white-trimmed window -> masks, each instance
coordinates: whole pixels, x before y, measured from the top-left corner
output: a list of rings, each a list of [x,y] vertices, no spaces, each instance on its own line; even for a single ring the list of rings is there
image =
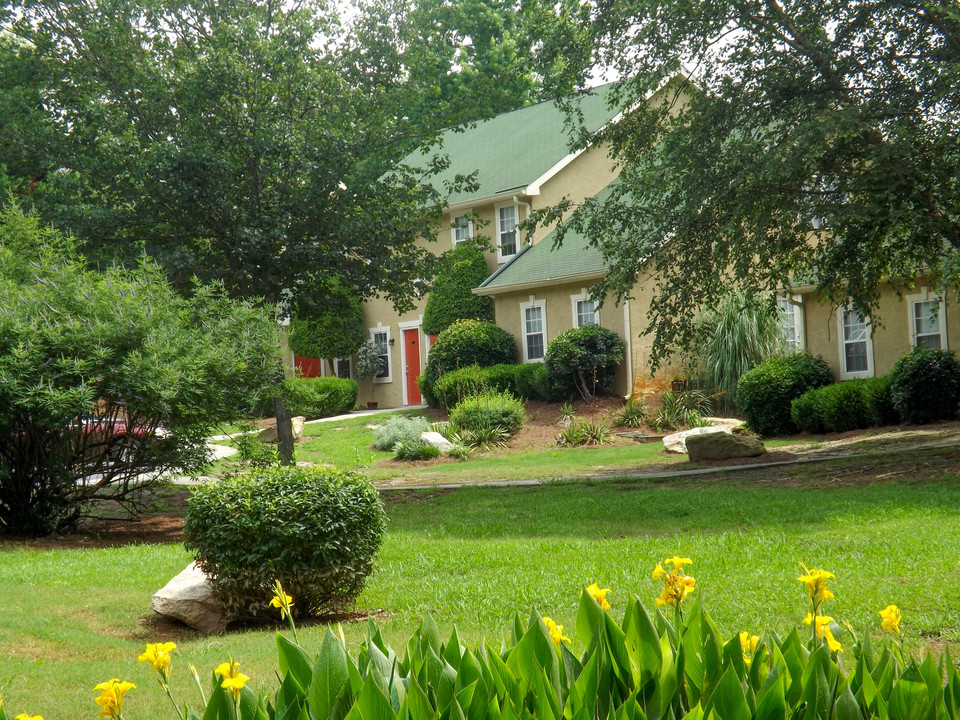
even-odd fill
[[[588,325],[599,325],[599,313],[589,295],[586,288],[582,288],[580,294],[571,296],[572,310],[572,317],[573,327],[576,328]]]
[[[521,311],[521,327],[524,362],[541,362],[544,358],[546,347],[546,325],[545,300],[538,300],[531,294],[529,301],[520,305]]]
[[[336,377],[350,379],[352,376],[351,358],[347,357],[348,358],[334,358],[333,365],[334,363],[334,372]]]
[[[374,378],[374,383],[387,383],[392,382],[392,363],[390,339],[390,329],[378,323],[378,327],[370,329],[370,339],[377,351],[381,359],[382,368],[381,373]]]
[[[497,252],[498,262],[503,262],[518,252],[518,233],[517,226],[519,221],[517,205],[499,206],[496,210],[497,238]]]
[[[785,350],[789,352],[801,352],[805,349],[804,335],[804,318],[802,300],[800,295],[778,297],[778,306],[780,313],[780,328]]]
[[[474,231],[473,221],[467,213],[456,217],[452,217],[451,224],[452,243],[455,248],[460,243],[465,241],[473,237]]]
[[[919,293],[906,296],[909,314],[911,346],[936,350],[947,349],[946,310],[942,296],[936,293],[931,293],[928,287],[922,287]]]
[[[870,321],[855,310],[848,307],[841,307],[838,312],[839,328],[841,380],[863,377],[872,377],[874,373],[872,329]]]

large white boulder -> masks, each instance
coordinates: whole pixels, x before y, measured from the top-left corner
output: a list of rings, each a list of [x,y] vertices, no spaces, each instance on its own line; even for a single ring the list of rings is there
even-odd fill
[[[453,448],[453,444],[439,433],[435,432],[423,432],[421,435],[421,440],[438,448],[441,452],[446,454]]]
[[[156,613],[178,620],[195,629],[205,633],[219,633],[224,629],[229,621],[222,606],[214,597],[212,585],[206,575],[192,562],[187,567],[153,595],[152,606]]]
[[[717,426],[706,426],[694,428],[687,430],[664,436],[663,441],[664,447],[667,452],[679,454],[683,454],[687,453],[686,439],[692,436],[720,433],[732,434],[732,430],[728,427],[719,425]]]
[[[277,430],[275,425],[271,425],[261,430],[258,434],[258,438],[261,442],[266,443],[277,442],[278,438]],[[291,418],[291,427],[294,441],[298,440],[302,437],[305,421],[305,416],[296,416]]]

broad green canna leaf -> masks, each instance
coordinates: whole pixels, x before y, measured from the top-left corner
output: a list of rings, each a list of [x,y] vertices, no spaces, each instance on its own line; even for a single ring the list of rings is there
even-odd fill
[[[600,606],[590,593],[583,591],[580,598],[576,627],[577,636],[585,646],[590,644],[595,638],[598,628],[602,628],[605,623],[606,612]]]
[[[379,685],[371,674],[369,673],[357,698],[355,707],[360,711],[361,720],[396,720],[396,715]]]
[[[928,709],[933,704],[926,682],[915,664],[911,665],[893,686],[888,706],[890,720],[921,720],[927,715]]]
[[[311,710],[315,717],[329,718],[336,699],[342,688],[347,684],[349,679],[348,660],[345,649],[339,640],[328,627],[324,636],[318,657],[312,672],[312,678],[308,691],[308,696]]]
[[[624,641],[629,658],[636,670],[634,683],[635,687],[640,687],[653,677],[660,675],[663,662],[664,652],[652,619],[636,598],[631,596],[628,603],[623,622]]]
[[[788,710],[785,697],[783,678],[778,675],[764,690],[763,694],[758,694],[755,716],[755,720],[785,720]]]
[[[863,715],[849,684],[844,682],[842,687],[838,691],[832,717],[836,720],[864,720]]]
[[[718,720],[751,720],[751,713],[744,694],[740,679],[733,668],[729,667],[713,690],[706,707],[707,715],[715,714]]]
[[[276,636],[276,641],[279,658],[279,666],[281,675],[291,674],[298,684],[302,693],[306,695],[307,690],[310,686],[312,678],[312,668],[313,662],[303,649],[278,632]]]

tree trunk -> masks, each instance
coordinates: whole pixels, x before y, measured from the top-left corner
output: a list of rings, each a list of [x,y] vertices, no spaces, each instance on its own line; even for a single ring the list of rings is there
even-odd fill
[[[289,465],[293,465],[293,437],[290,412],[286,407],[281,397],[274,397],[274,404],[275,416],[278,441],[278,450],[281,464]]]

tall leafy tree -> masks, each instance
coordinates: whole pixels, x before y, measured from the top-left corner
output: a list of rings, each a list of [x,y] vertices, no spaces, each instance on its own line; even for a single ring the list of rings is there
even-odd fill
[[[130,260],[145,250],[158,260],[176,283],[186,287],[193,277],[222,280],[230,294],[273,302],[287,300],[307,310],[324,298],[312,290],[333,270],[362,297],[380,293],[402,306],[409,302],[410,277],[429,274],[431,255],[414,240],[429,233],[444,192],[422,181],[432,168],[403,166],[397,162],[413,148],[431,140],[443,125],[443,117],[415,124],[398,111],[398,99],[405,96],[404,78],[380,72],[378,56],[352,53],[348,43],[334,44],[345,32],[329,9],[318,3],[182,0],[172,3],[153,0],[30,0],[6,23],[16,41],[5,48],[23,67],[4,69],[1,96],[11,104],[19,121],[0,130],[0,161],[37,184],[30,196],[44,217],[76,232],[89,256],[96,261]],[[38,113],[45,122],[45,134],[18,131]],[[11,84],[26,73],[32,73],[28,88],[16,95]]]
[[[565,25],[578,21],[590,28],[592,63],[569,64],[582,81],[600,66],[624,77],[614,100],[628,114],[601,134],[621,170],[621,181],[605,201],[587,201],[565,225],[587,231],[604,253],[612,270],[596,290],[625,296],[638,280],[656,286],[648,330],[654,333],[658,356],[692,339],[696,312],[732,284],[747,290],[766,290],[797,283],[813,283],[838,303],[850,295],[863,313],[875,309],[883,281],[905,288],[919,272],[940,274],[960,249],[960,5],[954,0],[708,0],[593,0],[560,14]],[[673,78],[660,103],[647,104],[645,98]],[[571,208],[568,202],[549,218]]]

